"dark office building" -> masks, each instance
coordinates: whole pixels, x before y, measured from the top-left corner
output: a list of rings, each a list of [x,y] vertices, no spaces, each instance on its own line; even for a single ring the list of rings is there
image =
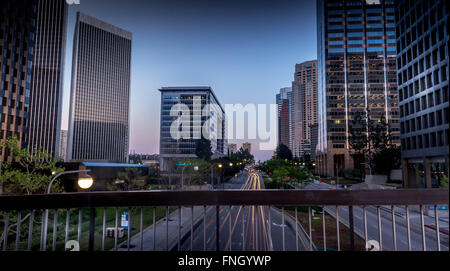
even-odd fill
[[[395,9],[394,0],[319,0],[317,4],[318,36],[318,141],[316,156],[316,173],[329,176],[336,176],[338,169],[365,169],[362,165],[366,159],[361,155],[354,155],[349,143],[349,138],[352,121],[357,115],[368,116],[373,120],[379,120],[383,117],[390,125],[395,145],[399,143],[399,125],[398,98],[396,68],[396,38]]]
[[[62,90],[67,12],[67,3],[63,0],[24,0],[20,1],[2,0],[0,11],[0,68],[1,98],[0,103],[2,110],[0,140],[15,136],[19,139],[21,147],[40,147],[56,156],[58,154]],[[0,160],[8,160],[8,155],[1,149]]]
[[[28,144],[32,147],[42,148],[56,157],[59,157],[62,105],[63,83],[66,40],[67,5],[65,0],[41,0],[37,2],[37,11],[36,34],[34,41],[34,51],[32,68],[30,106],[29,139]]]
[[[129,142],[129,112],[130,76],[132,33],[78,12],[74,39],[70,113],[69,122],[68,157],[67,161],[89,161],[96,162],[101,161],[122,163],[127,162]]]
[[[397,69],[400,113],[402,160],[403,175],[405,187],[437,187],[444,174],[448,176],[449,154],[449,28],[449,2],[443,0],[425,1],[419,0],[397,1],[396,11],[397,25]]]

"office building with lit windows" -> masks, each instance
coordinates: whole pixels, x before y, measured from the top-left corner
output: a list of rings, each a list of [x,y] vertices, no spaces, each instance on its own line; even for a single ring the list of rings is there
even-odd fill
[[[158,90],[161,92],[160,139],[160,167],[162,172],[173,172],[177,169],[176,165],[179,160],[183,158],[196,158],[196,142],[202,138],[210,139],[211,144],[212,158],[222,157],[228,155],[227,141],[226,136],[226,120],[224,110],[213,91],[211,87],[200,87],[163,87]]]
[[[317,114],[317,61],[314,60],[296,64],[295,69],[294,80],[292,84],[292,152],[294,157],[296,157],[309,160],[315,150],[312,147],[310,126],[317,124],[318,115]]]
[[[399,117],[396,66],[396,38],[395,7],[394,0],[319,0],[317,4],[318,36],[318,140],[316,152],[316,173],[328,176],[335,176],[340,169],[357,169],[364,170],[364,156],[353,155],[349,142],[349,134],[352,121],[356,115],[370,116],[372,120],[379,120],[383,117],[389,123],[395,144],[399,144]]]
[[[443,175],[448,176],[449,158],[449,24],[449,2],[442,0],[429,1],[417,0],[405,0],[397,2],[397,47],[398,53],[397,60],[401,134],[401,146],[404,187],[423,188],[439,187]]]

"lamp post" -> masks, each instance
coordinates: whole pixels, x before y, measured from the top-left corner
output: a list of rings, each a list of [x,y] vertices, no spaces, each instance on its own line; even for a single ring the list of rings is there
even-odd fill
[[[181,190],[184,190],[184,171],[189,165],[187,164],[185,165],[183,165],[182,174]],[[198,171],[199,169],[199,167],[197,166],[195,166],[193,167],[195,171]]]
[[[85,173],[84,175],[78,178],[78,186],[82,189],[88,189],[93,185],[94,181],[91,176],[90,176],[86,173],[91,171],[89,170],[73,170],[71,171],[67,171],[61,172],[55,175],[51,180],[46,189],[46,193],[44,194],[50,194],[52,184],[53,184],[56,179],[62,175],[80,173]],[[44,210],[41,232],[41,241],[40,243],[41,247],[41,251],[45,251],[46,249],[47,236],[48,216],[48,209]],[[53,176],[56,173],[52,172]]]
[[[214,163],[216,164],[212,164],[211,167],[211,185],[215,186],[214,185],[214,170],[213,170],[215,165],[219,166],[218,167],[218,168],[222,168],[224,166],[220,163]]]

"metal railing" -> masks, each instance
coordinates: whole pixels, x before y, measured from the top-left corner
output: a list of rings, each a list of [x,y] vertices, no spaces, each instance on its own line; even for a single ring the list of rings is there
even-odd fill
[[[448,232],[439,225],[447,222],[440,220],[438,205],[448,205],[449,189],[402,189],[396,190],[363,190],[359,191],[337,190],[248,190],[101,192],[19,196],[0,196],[0,214],[4,217],[0,221],[0,250],[67,250],[67,244],[76,244],[82,250],[266,250],[370,250],[367,244],[378,244],[380,250],[448,250]],[[122,211],[126,211],[128,227],[124,228],[118,224]],[[423,209],[434,205],[434,216],[426,216]],[[45,210],[50,210],[48,224],[43,214]]]

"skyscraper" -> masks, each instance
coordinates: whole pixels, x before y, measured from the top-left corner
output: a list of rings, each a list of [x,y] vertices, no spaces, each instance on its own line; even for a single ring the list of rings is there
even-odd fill
[[[168,172],[173,172],[179,158],[196,158],[196,141],[202,138],[211,140],[211,150],[213,154],[213,158],[221,157],[228,154],[226,134],[226,124],[225,113],[220,103],[214,93],[211,87],[163,87],[159,90],[161,94],[160,150],[160,155],[161,171]],[[209,135],[204,134],[208,131]]]
[[[30,104],[29,143],[30,147],[41,147],[48,152],[54,155],[55,158],[60,156],[59,153],[62,107],[63,80],[64,74],[65,53],[66,41],[67,7],[66,1],[62,0],[42,0],[37,2],[37,11],[36,34],[34,41],[34,52],[32,68]]]
[[[449,20],[449,6],[448,1],[441,0],[429,1],[418,0],[412,1],[397,1],[397,44],[398,54],[397,58],[401,135],[402,166],[404,183],[405,187],[429,188],[438,187],[443,175],[448,175],[449,155]]]
[[[276,101],[278,108],[278,145],[283,144],[292,150],[292,140],[291,142],[292,134],[292,88],[288,87],[280,89],[280,93],[276,95]]]
[[[34,0],[20,1],[4,0],[1,5],[0,12],[0,67],[1,105],[2,109],[0,141],[15,135],[18,139],[21,147],[40,147],[56,156],[58,151],[61,110],[62,88],[64,64],[67,11],[67,3],[63,0]],[[1,149],[0,161],[11,158]]]
[[[132,33],[84,14],[78,12],[74,40],[71,97],[69,124],[68,161],[75,160],[121,162],[126,162],[128,154],[129,142],[129,112],[130,76]]]
[[[311,131],[310,126],[316,124],[318,119],[317,110],[317,60],[304,62],[295,66],[295,71],[294,80],[292,84],[292,150],[294,157],[300,158],[306,156],[310,157],[315,150],[311,146]]]
[[[394,0],[319,0],[317,4],[318,36],[318,107],[319,125],[316,161],[316,173],[331,176],[336,175],[338,170],[343,168],[352,169],[364,169],[364,157],[353,155],[349,145],[349,134],[353,118],[358,115],[368,116],[373,120],[379,120],[383,117],[391,127],[394,143],[399,144],[399,128],[398,97],[396,77],[396,46],[395,9]]]

